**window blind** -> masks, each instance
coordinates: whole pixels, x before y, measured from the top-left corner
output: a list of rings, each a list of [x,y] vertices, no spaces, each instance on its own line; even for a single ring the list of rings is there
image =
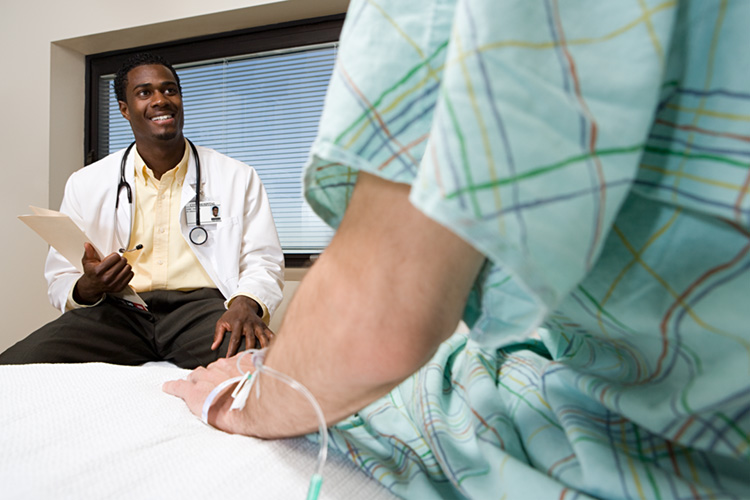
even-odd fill
[[[315,215],[305,202],[302,191],[302,173],[312,142],[316,135],[326,90],[331,76],[336,53],[336,43],[320,45],[175,65],[181,80],[185,118],[184,134],[195,143],[211,148],[252,166],[258,173],[267,191],[282,246],[285,254],[312,254],[322,252],[334,232]],[[113,88],[114,75],[103,75],[99,81],[99,141],[97,154],[102,157],[126,146],[134,140],[129,124],[120,114]]]

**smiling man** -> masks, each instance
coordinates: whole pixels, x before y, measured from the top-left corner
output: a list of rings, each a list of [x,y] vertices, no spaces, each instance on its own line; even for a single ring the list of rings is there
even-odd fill
[[[144,53],[129,59],[117,73],[114,84],[120,112],[129,122],[135,138],[134,144],[74,173],[67,183],[61,209],[79,225],[103,256],[87,243],[83,249],[82,272],[51,248],[45,270],[51,303],[64,313],[0,355],[0,364],[59,362],[106,362],[132,365],[165,359],[187,369],[205,365],[219,357],[235,354],[241,347],[267,346],[273,336],[267,322],[283,296],[283,256],[264,187],[253,168],[214,151],[194,145],[183,136],[184,117],[180,79],[172,66],[160,56]],[[129,286],[139,293],[148,310],[122,298]],[[212,207],[221,207],[221,217],[212,217]]]

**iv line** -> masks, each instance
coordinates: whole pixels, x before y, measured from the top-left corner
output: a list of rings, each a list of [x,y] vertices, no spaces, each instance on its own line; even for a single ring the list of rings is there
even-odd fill
[[[287,375],[263,364],[267,350],[266,348],[260,350],[249,349],[241,353],[238,357],[236,365],[238,370],[242,375],[225,381],[214,388],[209,394],[203,404],[201,420],[208,425],[208,411],[215,398],[225,389],[235,383],[240,382],[231,394],[234,401],[229,410],[243,409],[250,392],[258,377],[249,371],[243,372],[240,366],[241,359],[250,352],[252,355],[251,360],[256,369],[256,374],[264,373],[286,384],[303,395],[308,401],[315,412],[318,422],[318,429],[320,436],[320,448],[317,458],[315,470],[310,480],[306,500],[317,500],[322,483],[322,471],[327,458],[328,442],[328,431],[323,411],[315,398],[309,390],[300,383]],[[260,386],[258,385],[256,392],[256,398],[260,398]]]

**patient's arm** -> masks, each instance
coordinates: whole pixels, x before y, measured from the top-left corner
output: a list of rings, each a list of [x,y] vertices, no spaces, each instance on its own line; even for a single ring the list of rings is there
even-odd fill
[[[329,424],[337,422],[385,394],[429,360],[441,342],[453,332],[458,322],[471,286],[484,258],[465,242],[415,209],[408,200],[409,186],[393,183],[361,173],[343,221],[331,243],[300,285],[266,359],[266,364],[292,377],[310,389],[320,403]],[[262,390],[260,399],[251,396],[244,411],[227,411],[231,401],[227,393],[216,401],[209,415],[209,423],[225,431],[269,438],[297,435],[315,430],[317,426],[313,411],[301,396],[283,384],[267,376],[261,376]],[[203,402],[210,390],[223,380],[238,374],[231,357],[191,373],[188,380],[165,383],[165,391],[183,398],[195,414],[200,414]]]

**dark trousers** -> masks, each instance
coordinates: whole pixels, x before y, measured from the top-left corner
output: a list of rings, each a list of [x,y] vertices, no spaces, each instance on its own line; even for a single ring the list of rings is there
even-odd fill
[[[147,313],[108,299],[96,306],[68,311],[55,320],[45,325],[0,354],[0,364],[61,363],[103,362],[126,365],[138,365],[151,361],[169,361],[185,369],[204,366],[226,354],[230,335],[226,335],[218,350],[210,351],[216,322],[225,311],[224,298],[218,290],[206,288],[186,292],[176,291],[154,291],[140,294],[149,307]]]

